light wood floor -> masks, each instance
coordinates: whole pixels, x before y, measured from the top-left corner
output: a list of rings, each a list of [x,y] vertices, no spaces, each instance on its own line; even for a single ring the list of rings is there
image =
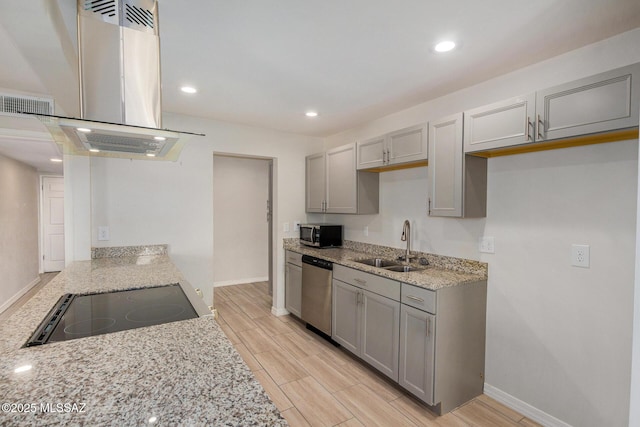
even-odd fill
[[[256,283],[215,288],[214,304],[219,314],[218,322],[272,400],[291,426],[453,426],[457,427],[478,426],[535,426],[539,425],[485,395],[480,396],[440,418],[398,387],[343,350],[334,346],[306,329],[300,321],[291,316],[276,317],[271,314],[271,298],[267,293],[267,282]]]

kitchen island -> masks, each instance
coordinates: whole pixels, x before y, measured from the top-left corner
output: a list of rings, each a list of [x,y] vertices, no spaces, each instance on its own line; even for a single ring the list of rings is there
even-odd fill
[[[93,293],[150,287],[172,283],[184,283],[185,279],[167,255],[133,255],[73,262],[0,326],[0,401],[3,405],[0,415],[0,425],[202,425],[256,425],[283,426],[288,425],[211,315],[204,317],[26,348],[22,347],[58,299],[65,293]],[[29,370],[18,372],[14,370],[24,366],[32,366]]]

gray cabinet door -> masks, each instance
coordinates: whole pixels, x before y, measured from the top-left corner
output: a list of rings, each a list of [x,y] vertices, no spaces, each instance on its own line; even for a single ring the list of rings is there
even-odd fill
[[[326,152],[326,200],[325,211],[328,213],[357,213],[357,183],[356,160],[356,144],[352,143],[332,149]]]
[[[400,303],[367,291],[363,289],[361,301],[362,328],[361,333],[361,357],[372,366],[395,381],[398,381],[398,357],[400,313]]]
[[[359,307],[360,291],[358,288],[334,279],[332,283],[333,290],[332,313],[332,339],[339,343],[347,350],[357,355],[360,353],[359,336],[360,324]]]
[[[428,176],[430,216],[462,217],[463,189],[463,158],[462,123],[463,119],[462,112],[430,123],[429,130],[429,155],[430,163],[428,167]]]
[[[387,137],[387,164],[397,164],[421,160],[426,160],[428,156],[427,147],[427,125],[414,126],[390,133]]]
[[[434,381],[434,347],[435,325],[436,317],[430,314],[406,305],[401,304],[400,338],[399,384],[404,388],[428,404],[433,405]]]
[[[535,92],[526,95],[513,98],[477,108],[464,112],[464,152],[467,153],[534,142],[535,100]]]
[[[621,68],[537,92],[536,103],[538,127],[536,134],[536,140],[550,140],[626,128],[637,126],[639,117],[638,104],[640,84],[640,64],[635,64],[631,66]]]
[[[383,166],[385,163],[386,157],[385,148],[385,136],[381,136],[379,137],[370,139],[365,141],[357,142],[357,170]]]
[[[294,264],[287,263],[285,273],[285,308],[291,313],[300,318],[301,316],[301,302],[302,268]]]
[[[319,153],[306,157],[306,175],[305,179],[306,197],[305,206],[306,212],[323,212],[325,202],[326,186],[326,179],[325,177],[326,167],[325,163],[326,159],[325,153]]]

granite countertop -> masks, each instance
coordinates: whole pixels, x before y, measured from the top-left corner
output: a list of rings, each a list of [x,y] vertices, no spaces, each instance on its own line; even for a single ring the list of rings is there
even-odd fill
[[[396,259],[400,255],[404,254],[404,250],[393,248],[344,240],[342,248],[315,248],[300,244],[299,239],[284,239],[284,249],[307,255],[318,257],[341,265],[417,286],[432,290],[436,290],[448,287],[478,282],[487,280],[487,264],[476,261],[411,251],[413,255],[426,258],[430,264],[426,267],[415,262],[410,264],[424,270],[405,273],[391,271],[356,262],[355,260],[375,257],[387,259]]]
[[[0,326],[0,403],[29,405],[30,412],[7,412],[5,405],[0,413],[0,425],[129,425],[252,425],[287,426],[286,422],[214,319],[210,316],[27,348],[21,348],[61,295],[65,293],[90,293],[148,287],[185,281],[183,276],[166,254],[97,259],[73,263],[57,276]],[[28,372],[15,373],[14,368],[28,364],[33,367]],[[20,410],[20,405],[12,409]]]

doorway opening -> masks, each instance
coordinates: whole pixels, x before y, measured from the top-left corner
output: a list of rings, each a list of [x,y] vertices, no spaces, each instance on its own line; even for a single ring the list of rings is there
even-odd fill
[[[61,271],[65,265],[64,217],[64,178],[60,176],[46,176],[41,176],[40,213],[40,231],[41,235],[40,256],[40,272],[43,273]]]
[[[224,153],[214,153],[213,176],[213,239],[214,297],[215,301],[215,288],[227,286],[261,282],[267,282],[269,295],[273,296],[273,175],[274,158],[253,157]]]

